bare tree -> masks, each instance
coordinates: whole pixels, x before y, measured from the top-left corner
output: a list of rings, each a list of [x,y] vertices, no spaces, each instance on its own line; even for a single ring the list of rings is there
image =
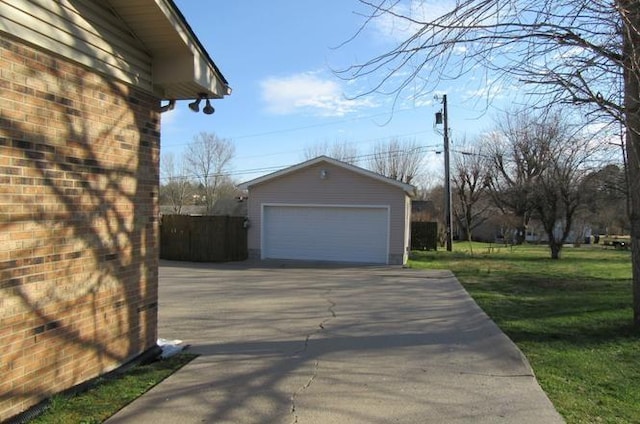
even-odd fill
[[[304,150],[304,159],[309,160],[324,155],[343,162],[351,164],[356,164],[358,157],[358,148],[353,144],[345,141],[341,142],[335,142],[332,144],[326,141],[307,146]]]
[[[222,139],[215,134],[203,132],[194,137],[193,141],[188,145],[185,155],[186,160],[189,165],[191,173],[199,183],[202,191],[201,203],[205,206],[206,214],[212,214],[218,195],[219,188],[224,181],[228,179],[227,172],[235,152],[235,148],[230,140]]]
[[[453,185],[453,191],[455,199],[453,203],[453,213],[461,228],[465,239],[471,242],[473,230],[483,223],[489,218],[488,213],[491,206],[489,199],[487,180],[489,173],[489,165],[486,157],[480,149],[476,150],[465,148],[465,152],[459,152],[454,158],[454,164],[451,178]]]
[[[544,113],[537,116],[527,110],[516,110],[503,114],[497,121],[497,129],[486,136],[485,150],[491,166],[486,181],[495,205],[505,213],[513,216],[516,223],[515,243],[524,243],[527,226],[535,210],[535,201],[534,190],[537,178],[543,173],[558,143],[564,141],[558,138],[559,115],[549,116],[549,123]]]
[[[628,185],[625,176],[624,165],[608,164],[588,174],[583,185],[587,203],[586,218],[594,228],[596,235],[603,234],[629,234],[629,217],[626,212],[627,208]]]
[[[579,207],[585,204],[583,183],[587,174],[587,162],[594,156],[598,146],[581,136],[574,126],[568,124],[560,112],[546,111],[535,113],[528,111],[519,111],[509,115],[505,115],[498,126],[499,130],[493,133],[492,149],[489,155],[491,169],[487,183],[495,203],[504,211],[512,213],[518,220],[517,234],[519,241],[523,241],[529,221],[532,217],[539,219],[545,232],[553,260],[559,258],[562,247],[570,234],[575,215]]]
[[[431,16],[425,15],[424,1],[411,2],[419,7],[403,8],[403,3],[392,0],[359,0],[372,11],[356,35],[365,32],[366,26],[384,19],[401,20],[410,31],[404,40],[388,51],[345,69],[341,74],[347,78],[365,78],[370,81],[376,75],[378,82],[367,92],[399,93],[417,85],[425,95],[442,79],[454,79],[480,67],[486,71],[485,83],[515,82],[529,84],[530,92],[538,95],[542,105],[568,103],[582,108],[592,121],[603,120],[607,123],[620,122],[625,128],[629,188],[632,247],[634,310],[634,325],[640,325],[640,2],[633,0],[478,0],[456,1],[447,12]]]
[[[576,214],[579,208],[585,204],[585,194],[584,185],[588,172],[587,163],[595,152],[592,146],[587,140],[576,137],[572,137],[560,145],[551,156],[547,167],[536,179],[536,184],[533,191],[535,209],[546,233],[552,259],[558,259],[562,248],[571,232]]]
[[[519,83],[531,84],[529,92],[539,94],[545,104],[561,102],[588,106],[620,121],[624,120],[620,86],[625,68],[632,71],[638,45],[631,42],[638,36],[638,6],[634,0],[473,0],[452,3],[448,10],[444,6],[435,8],[428,0],[413,1],[408,4],[394,0],[359,0],[371,11],[359,33],[381,21],[399,28],[406,28],[406,37],[390,50],[343,70],[339,74],[346,78],[366,77],[378,81],[367,93],[380,92],[397,94],[416,85],[425,93],[436,88],[439,81],[458,78],[482,68],[486,74],[482,84]]]
[[[381,142],[375,145],[373,152],[369,158],[369,168],[373,171],[391,178],[407,183],[411,183],[418,173],[420,169],[420,164],[423,156],[421,152],[419,144],[414,140],[403,141],[394,138],[386,142]]]
[[[162,201],[169,202],[175,214],[181,214],[183,208],[186,203],[188,198],[192,193],[192,186],[187,175],[188,172],[185,160],[182,157],[177,164],[174,153],[167,153],[162,155],[161,162],[161,175],[160,194]]]

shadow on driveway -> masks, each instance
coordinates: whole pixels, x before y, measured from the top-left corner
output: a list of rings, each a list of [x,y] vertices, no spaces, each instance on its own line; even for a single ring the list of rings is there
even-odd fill
[[[247,263],[218,265],[162,262],[160,277],[160,337],[184,339],[200,357],[114,416],[108,423],[128,422],[287,423],[387,423],[470,422],[558,423],[563,422],[538,385],[529,366],[513,343],[487,318],[448,271],[420,271],[390,267],[319,266],[315,264]]]

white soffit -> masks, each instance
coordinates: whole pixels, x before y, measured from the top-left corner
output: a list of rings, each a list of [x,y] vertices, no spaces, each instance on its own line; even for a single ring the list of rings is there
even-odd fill
[[[114,11],[126,24],[147,49],[153,58],[153,81],[161,97],[167,99],[195,99],[199,93],[205,93],[212,98],[221,98],[232,93],[228,83],[177,7],[172,0],[108,0]]]

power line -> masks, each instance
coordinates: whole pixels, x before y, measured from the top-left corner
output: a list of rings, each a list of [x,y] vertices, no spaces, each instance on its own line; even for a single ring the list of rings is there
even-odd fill
[[[368,143],[379,141],[387,140],[395,138],[405,138],[422,134],[431,132],[433,130],[425,130],[421,131],[413,132],[409,133],[399,134],[392,136],[378,137],[374,138],[362,139],[354,141],[348,142],[345,144],[354,145]],[[289,154],[303,152],[306,150],[304,149],[299,149],[295,150],[292,150],[277,152],[266,154],[253,155],[249,156],[241,156],[234,159],[248,159],[258,157],[279,156],[285,154]]]
[[[308,129],[324,127],[374,118],[389,115],[388,111],[375,114],[345,119],[303,126],[286,128],[282,129],[249,134],[224,137],[231,140],[236,140],[281,134],[292,132],[300,131]],[[393,110],[393,113],[401,113],[409,111],[416,111],[418,108],[406,108],[402,109]],[[181,143],[172,143],[173,146],[182,146],[187,145],[191,142],[185,142]]]
[[[242,175],[263,173],[264,172],[276,171],[290,167],[296,164],[288,164],[288,165],[264,167],[224,172],[210,175],[211,178],[220,177],[228,177]],[[390,156],[392,155],[399,154],[437,153],[436,149],[439,145],[431,145],[427,146],[421,146],[407,150],[386,151],[381,154]],[[204,175],[196,173],[190,173],[188,174],[178,175],[169,177],[165,176],[160,178],[160,180],[183,179],[198,179],[204,177]],[[360,163],[365,159],[380,155],[380,153],[369,153],[348,158],[355,163]]]

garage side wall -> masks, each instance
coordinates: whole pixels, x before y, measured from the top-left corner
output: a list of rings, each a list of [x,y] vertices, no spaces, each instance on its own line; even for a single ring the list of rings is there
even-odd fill
[[[251,258],[261,258],[261,210],[263,204],[271,204],[363,206],[389,206],[390,214],[389,255],[388,264],[403,264],[407,259],[408,231],[405,224],[407,215],[407,197],[404,191],[400,188],[328,163],[318,163],[274,179],[249,187],[248,214],[250,226],[248,232],[248,249]],[[323,170],[325,177],[321,178]]]
[[[156,342],[158,261],[158,199],[159,130],[158,99],[40,49],[33,48],[5,34],[0,35],[0,281],[0,422],[52,395],[104,373],[154,346]]]

